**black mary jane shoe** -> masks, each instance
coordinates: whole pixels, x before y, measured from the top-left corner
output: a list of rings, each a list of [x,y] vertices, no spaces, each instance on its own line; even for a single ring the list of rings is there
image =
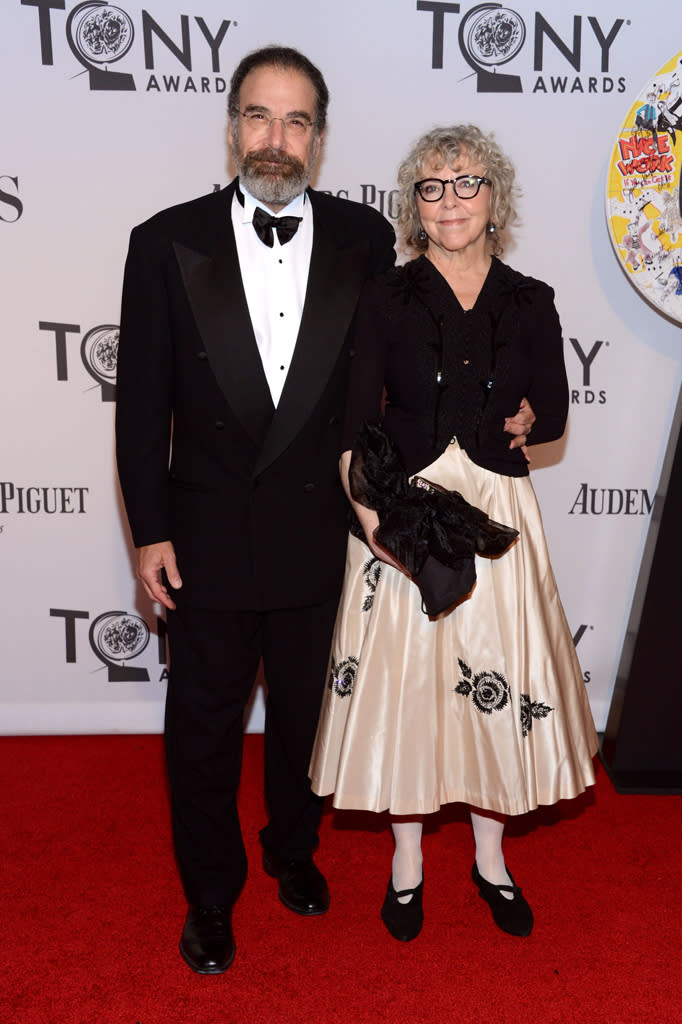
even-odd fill
[[[297,859],[279,861],[264,851],[262,861],[265,872],[270,876],[277,879],[279,883],[279,900],[290,910],[305,917],[323,914],[328,910],[330,898],[327,882],[311,858],[301,860]]]
[[[491,910],[494,921],[500,929],[515,936],[524,937],[530,935],[533,927],[533,916],[531,908],[522,894],[521,888],[517,887],[511,873],[506,869],[512,885],[495,885],[482,878],[475,861],[472,870],[472,880],[478,886],[480,895],[488,904]],[[513,894],[511,900],[503,895],[505,892]]]
[[[381,917],[389,932],[395,939],[404,942],[410,941],[417,937],[422,927],[424,918],[422,901],[423,891],[423,879],[415,888],[396,891],[391,877],[384,902],[381,911]],[[400,898],[409,896],[413,896],[408,902],[404,903],[399,902]]]
[[[179,947],[181,955],[191,969],[200,974],[220,974],[227,970],[233,961],[236,949],[231,925],[231,908],[222,904],[212,906],[193,906],[189,908]]]

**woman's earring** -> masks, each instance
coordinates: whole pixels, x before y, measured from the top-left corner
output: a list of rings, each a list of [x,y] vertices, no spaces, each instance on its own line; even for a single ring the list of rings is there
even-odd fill
[[[494,234],[496,230],[496,226],[493,222],[489,222],[488,227],[487,229],[489,234]]]
[[[425,230],[421,226],[418,232],[418,239],[420,242],[424,242],[426,240],[427,236]]]

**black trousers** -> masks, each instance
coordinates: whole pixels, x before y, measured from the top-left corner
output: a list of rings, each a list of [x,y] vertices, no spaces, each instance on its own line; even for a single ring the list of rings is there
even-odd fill
[[[319,713],[338,597],[321,605],[261,612],[212,610],[182,607],[168,613],[170,675],[166,705],[165,731],[175,849],[188,902],[195,904],[234,904],[246,878],[247,864],[236,802],[242,763],[243,716],[262,656],[268,692],[265,715],[265,794],[270,819],[259,835],[265,850],[277,859],[308,858],[317,845],[322,800],[311,792],[307,771]]]

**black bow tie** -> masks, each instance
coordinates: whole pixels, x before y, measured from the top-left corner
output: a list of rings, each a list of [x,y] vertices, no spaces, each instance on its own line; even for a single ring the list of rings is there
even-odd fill
[[[301,217],[287,216],[279,218],[272,216],[260,207],[256,207],[253,216],[253,227],[261,241],[268,247],[273,247],[274,241],[273,228],[277,231],[278,239],[282,245],[289,241],[295,234],[302,219]]]

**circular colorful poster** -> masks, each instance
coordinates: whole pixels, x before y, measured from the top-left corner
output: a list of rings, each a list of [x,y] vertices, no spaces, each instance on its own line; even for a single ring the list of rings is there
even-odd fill
[[[656,307],[682,324],[682,203],[680,183],[680,168],[682,164],[682,51],[667,62],[654,77],[647,82],[629,111],[617,138],[610,161],[607,180],[606,210],[611,238],[621,265],[636,288]]]

